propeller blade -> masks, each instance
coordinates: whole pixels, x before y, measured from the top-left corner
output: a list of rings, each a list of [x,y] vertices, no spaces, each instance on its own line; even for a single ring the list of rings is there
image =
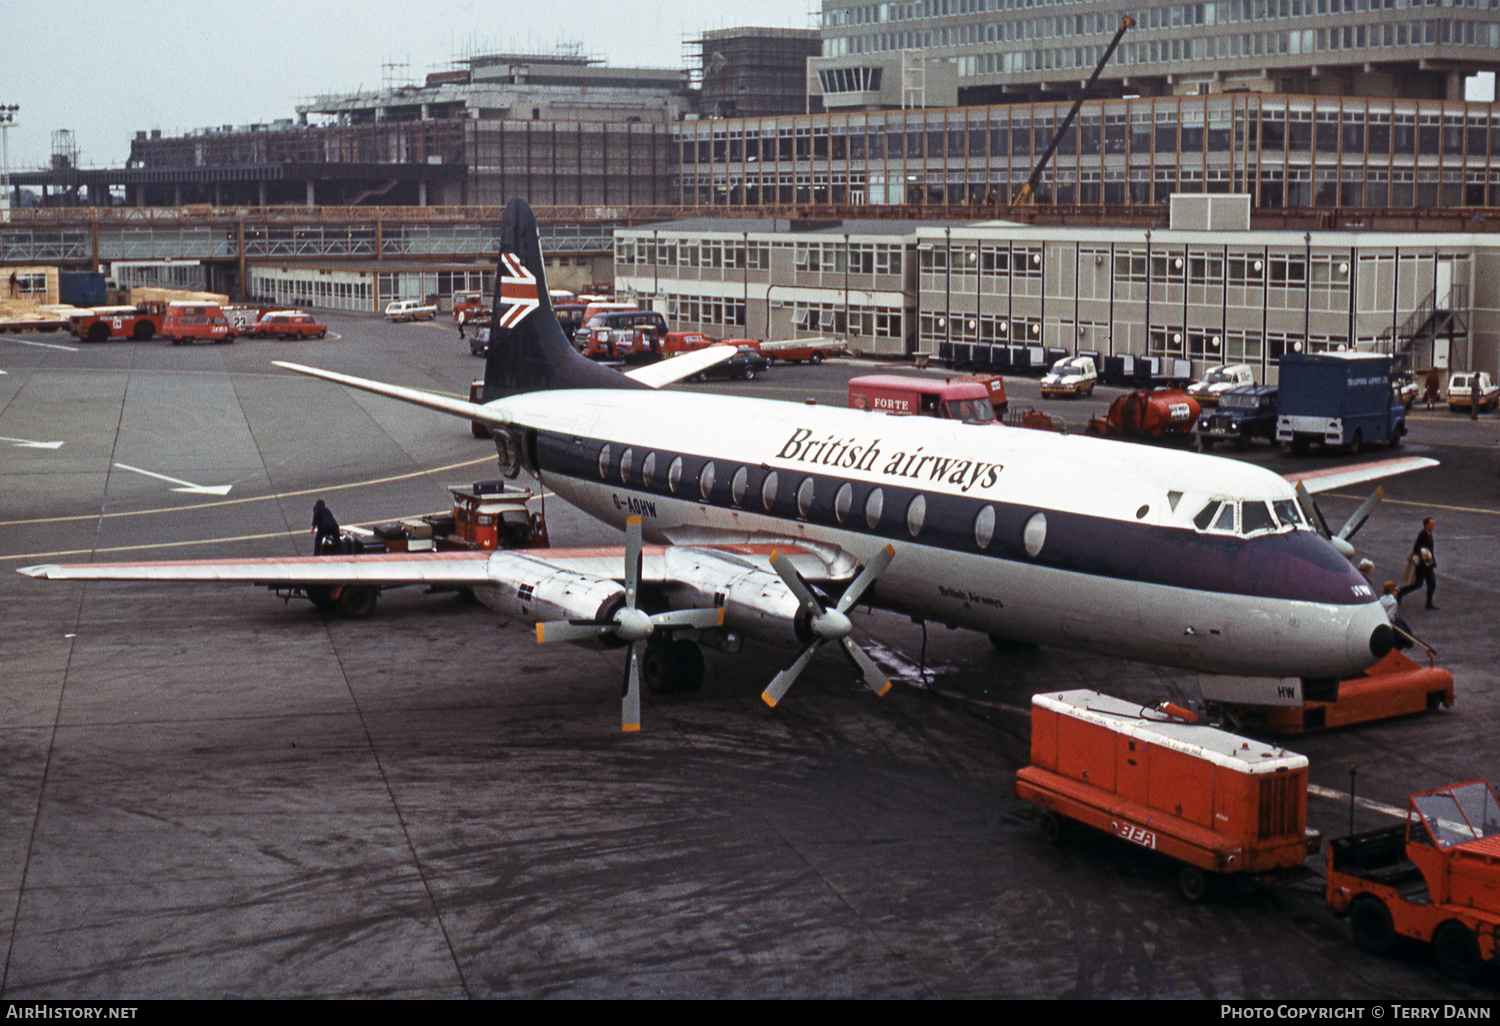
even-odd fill
[[[865,567],[845,591],[835,607],[840,613],[845,612],[853,606],[868,588],[890,563],[895,553],[892,545],[888,544],[867,563]]]
[[[557,641],[575,641],[596,639],[603,633],[615,627],[615,621],[571,620],[563,621],[538,622],[535,628],[538,643],[547,643]]]
[[[642,564],[642,535],[641,516],[627,517],[626,526],[625,573],[624,583],[626,608],[635,609]]]
[[[1360,530],[1373,511],[1383,499],[1383,487],[1377,487],[1376,491],[1364,501],[1358,509],[1349,518],[1336,536],[1341,539],[1347,540]]]
[[[622,732],[636,732],[640,730],[640,675],[635,643],[633,641],[627,648],[624,676],[622,706]]]
[[[1304,516],[1317,532],[1326,539],[1332,537],[1332,533],[1315,502],[1303,483],[1299,481],[1296,486],[1295,492],[1298,503],[1302,510]]]
[[[688,627],[702,629],[722,626],[725,618],[725,609],[721,607],[715,608],[674,610],[652,615],[650,620],[654,627]]]
[[[866,684],[877,696],[882,697],[890,690],[891,683],[874,661],[854,642],[848,637],[841,639],[847,653],[861,669]]]
[[[763,701],[772,708],[776,706],[791,685],[803,671],[822,641],[819,639],[805,649],[789,668],[778,673],[762,694]]]
[[[789,558],[778,550],[772,553],[771,565],[798,601],[811,613],[816,614],[823,612],[823,607],[792,564]]]

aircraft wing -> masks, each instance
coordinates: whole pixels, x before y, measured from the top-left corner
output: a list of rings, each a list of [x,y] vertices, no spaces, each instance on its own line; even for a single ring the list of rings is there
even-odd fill
[[[1437,460],[1419,457],[1399,457],[1345,466],[1284,475],[1289,482],[1302,484],[1308,492],[1317,494],[1439,465]]]
[[[716,345],[680,354],[674,357],[627,371],[625,375],[652,388],[659,388],[690,377],[733,356],[738,348],[728,345]]]
[[[268,586],[285,586],[354,583],[390,586],[408,584],[467,586],[491,582],[490,560],[497,556],[509,561],[522,560],[560,570],[613,580],[624,579],[624,548],[607,546],[594,548],[374,553],[338,555],[34,565],[16,570],[24,576],[48,580],[69,580],[250,583]],[[735,557],[771,573],[771,557],[777,550],[787,555],[804,578],[822,584],[847,575],[831,571],[826,555],[798,545],[754,544],[681,547],[684,551],[698,549]],[[643,547],[641,581],[651,583],[671,582],[667,546]]]

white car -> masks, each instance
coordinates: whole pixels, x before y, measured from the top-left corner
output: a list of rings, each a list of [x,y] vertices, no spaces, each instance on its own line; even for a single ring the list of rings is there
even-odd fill
[[[414,321],[419,319],[430,320],[436,316],[437,309],[435,305],[426,304],[419,300],[394,301],[386,306],[384,313],[385,318],[393,322],[406,321]]]
[[[1254,371],[1249,365],[1237,364],[1233,365],[1217,365],[1207,368],[1202,379],[1187,388],[1189,395],[1204,405],[1216,405],[1223,394],[1233,389],[1256,385]]]
[[[1048,373],[1041,378],[1040,384],[1042,396],[1068,396],[1091,395],[1097,382],[1097,372],[1093,358],[1086,356],[1076,356],[1057,361]]]
[[[1444,400],[1452,410],[1460,410],[1469,411],[1473,403],[1473,382],[1474,372],[1456,372],[1450,376],[1444,396]],[[1479,405],[1481,412],[1488,408],[1500,406],[1500,387],[1494,383],[1488,372],[1478,371],[1480,396]]]

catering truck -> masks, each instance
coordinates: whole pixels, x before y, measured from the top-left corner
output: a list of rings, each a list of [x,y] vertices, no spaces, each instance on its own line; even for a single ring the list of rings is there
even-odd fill
[[[1327,447],[1342,447],[1356,453],[1366,444],[1385,443],[1396,447],[1406,432],[1406,409],[1392,385],[1390,356],[1383,354],[1345,351],[1312,354],[1290,353],[1280,357],[1276,440],[1296,451],[1305,451],[1314,443]]]

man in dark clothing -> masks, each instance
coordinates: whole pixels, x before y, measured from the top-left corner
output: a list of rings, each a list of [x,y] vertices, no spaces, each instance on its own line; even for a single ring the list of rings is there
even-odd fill
[[[340,528],[336,519],[323,500],[319,499],[314,504],[311,530],[315,533],[314,555],[322,554],[325,550],[331,553],[337,552],[340,533]]]
[[[1398,591],[1397,600],[1425,584],[1427,593],[1426,609],[1438,610],[1432,602],[1436,584],[1435,575],[1435,553],[1433,532],[1435,528],[1435,519],[1430,517],[1423,521],[1423,528],[1414,542],[1411,557],[1414,561],[1415,575],[1412,583]]]

